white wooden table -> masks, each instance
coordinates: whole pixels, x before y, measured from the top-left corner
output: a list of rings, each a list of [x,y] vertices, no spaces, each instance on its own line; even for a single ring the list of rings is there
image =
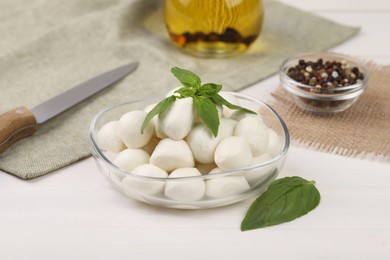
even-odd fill
[[[308,150],[301,147],[292,146],[284,169],[279,177],[297,175],[307,179],[315,180],[322,196],[319,207],[307,215],[291,222],[263,229],[245,232],[240,231],[240,224],[252,200],[217,209],[189,211],[166,209],[150,206],[131,200],[114,190],[98,170],[92,158],[87,159],[46,176],[30,181],[24,181],[0,171],[0,259],[235,259],[390,259],[390,164],[368,159],[354,159]],[[380,64],[390,64],[390,1],[384,0],[361,1],[355,0],[335,1],[284,0],[284,2],[344,24],[362,27],[361,34],[332,50],[373,60]],[[278,84],[278,77],[273,77],[241,91],[265,100]]]

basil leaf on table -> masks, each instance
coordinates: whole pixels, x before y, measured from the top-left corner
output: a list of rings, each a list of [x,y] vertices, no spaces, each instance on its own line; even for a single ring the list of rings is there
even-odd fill
[[[300,177],[294,176],[292,177],[286,177],[275,181],[269,186],[267,191],[265,192],[253,202],[241,224],[241,230],[244,231],[275,225],[293,220],[308,213],[310,211],[317,207],[320,201],[320,193],[314,185],[314,181],[308,181]]]

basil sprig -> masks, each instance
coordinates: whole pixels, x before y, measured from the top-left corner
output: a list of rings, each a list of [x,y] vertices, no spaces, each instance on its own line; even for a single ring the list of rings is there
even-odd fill
[[[231,104],[217,93],[223,88],[221,84],[207,83],[202,85],[200,77],[191,71],[175,67],[170,70],[183,86],[175,92],[180,95],[172,95],[164,99],[155,106],[147,115],[141,127],[141,133],[143,133],[146,126],[153,117],[163,112],[173,104],[177,98],[185,98],[189,97],[193,98],[193,102],[195,110],[203,121],[212,132],[214,136],[217,136],[220,122],[219,121],[217,106],[222,105],[235,110],[241,110],[245,112],[255,114],[255,112],[237,105]]]
[[[320,193],[314,185],[315,181],[308,181],[300,177],[295,176],[291,177],[286,177],[275,181],[269,186],[268,190],[255,200],[248,210],[246,215],[241,224],[241,230],[244,231],[275,225],[293,220],[308,213],[310,211],[317,207],[320,201]]]

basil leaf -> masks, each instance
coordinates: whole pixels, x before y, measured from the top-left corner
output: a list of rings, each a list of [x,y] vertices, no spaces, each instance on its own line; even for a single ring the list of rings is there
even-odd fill
[[[168,108],[175,102],[176,98],[174,95],[173,95],[166,98],[161,101],[149,112],[145,118],[141,127],[141,133],[143,134],[145,128],[151,119],[156,115],[163,112]]]
[[[179,89],[174,92],[175,93],[181,94],[180,95],[180,97],[183,98],[188,97],[192,97],[194,96],[194,92],[193,88],[192,88],[183,87]]]
[[[223,105],[231,109],[244,111],[245,112],[253,114],[255,114],[257,113],[253,111],[242,107],[237,105],[232,104],[226,100],[221,96],[218,94],[215,95],[211,97],[211,98],[214,103],[218,105]]]
[[[193,102],[195,109],[204,122],[212,132],[215,137],[216,137],[218,133],[219,123],[219,118],[218,111],[215,104],[208,98],[200,97],[193,97]]]
[[[310,211],[317,207],[320,201],[320,194],[314,185],[314,181],[308,181],[295,175],[294,177],[286,177],[275,181],[269,186],[268,190],[255,200],[248,210],[246,215],[241,224],[241,230],[243,231],[265,227],[275,225],[293,220],[308,213]]]
[[[200,88],[201,84],[201,80],[199,76],[188,70],[183,69],[176,67],[175,67],[171,69],[171,71],[177,79],[181,82],[183,86],[188,87],[192,87],[197,89]]]
[[[202,85],[200,89],[199,90],[199,94],[202,96],[206,97],[210,97],[215,95],[222,89],[222,85],[218,84],[211,83],[207,83],[203,85]]]

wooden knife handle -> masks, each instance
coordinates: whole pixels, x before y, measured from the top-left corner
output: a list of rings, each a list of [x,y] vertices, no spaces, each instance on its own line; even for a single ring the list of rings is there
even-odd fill
[[[13,144],[23,138],[30,136],[36,132],[37,128],[37,123],[35,118],[31,111],[25,107],[21,106],[14,109],[5,113],[0,115],[0,154],[7,149]]]

